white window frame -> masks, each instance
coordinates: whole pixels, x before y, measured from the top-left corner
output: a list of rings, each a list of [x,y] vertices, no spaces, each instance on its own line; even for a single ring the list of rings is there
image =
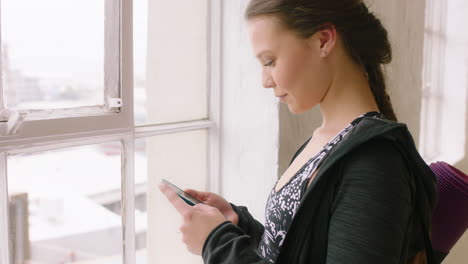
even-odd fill
[[[220,163],[221,89],[221,18],[222,4],[221,0],[208,0],[208,75],[208,119],[167,124],[134,126],[133,95],[133,0],[106,0],[106,16],[119,17],[119,35],[105,33],[106,46],[117,47],[108,43],[118,43],[119,58],[109,50],[105,56],[105,73],[114,72],[119,64],[118,76],[105,76],[106,103],[104,108],[83,107],[66,109],[31,111],[22,111],[24,121],[17,135],[0,136],[0,246],[0,264],[12,264],[11,239],[9,224],[7,161],[9,155],[52,150],[84,145],[116,141],[120,141],[122,145],[122,196],[123,264],[135,264],[135,223],[134,196],[135,192],[134,173],[134,150],[135,140],[152,136],[204,129],[209,130],[208,149],[208,170],[207,191],[220,192]],[[120,98],[124,103],[113,109],[109,98]],[[3,93],[0,78],[0,111],[3,110]],[[105,25],[107,33],[109,28],[115,29],[115,25]]]
[[[65,109],[43,110],[27,110],[17,111],[23,120],[18,132],[7,135],[0,135],[0,152],[16,149],[18,145],[43,144],[47,145],[50,141],[82,138],[105,135],[112,133],[125,133],[133,127],[133,94],[124,92],[132,86],[132,76],[124,76],[125,70],[121,68],[125,62],[126,58],[124,43],[120,41],[127,38],[124,28],[128,23],[123,19],[128,10],[124,8],[128,1],[114,0],[105,0],[105,47],[104,62],[104,95],[105,103],[101,106],[88,106]],[[0,82],[1,99],[0,111],[5,109],[3,97],[3,82]],[[4,126],[7,120],[4,116],[0,125]],[[122,36],[119,34],[122,27]]]
[[[421,111],[421,128],[419,148],[426,162],[432,162],[438,160],[442,152],[441,146],[442,130],[440,123],[441,117],[427,116],[428,110],[433,110],[440,116],[443,110],[444,97],[443,93],[445,60],[444,59],[444,54],[446,42],[446,37],[444,34],[444,30],[447,12],[447,5],[444,1],[434,0],[426,1],[426,7],[424,49],[423,78],[422,100]],[[435,4],[439,8],[434,8]]]
[[[465,114],[468,94],[465,88],[468,83],[465,73],[467,66],[465,59],[467,53],[462,43],[466,43],[468,36],[463,30],[460,34],[458,28],[462,23],[464,17],[460,15],[464,9],[468,8],[464,1],[426,0],[425,49],[423,80],[423,98],[421,112],[421,134],[420,149],[423,157],[427,163],[442,161],[452,164],[456,164],[464,159],[467,154],[464,146],[466,138]]]

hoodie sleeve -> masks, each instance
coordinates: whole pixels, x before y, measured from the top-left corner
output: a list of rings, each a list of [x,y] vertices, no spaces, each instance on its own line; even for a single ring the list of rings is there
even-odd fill
[[[410,178],[410,173],[402,156],[396,147],[390,142],[377,141],[367,143],[348,156],[342,170],[343,178],[338,188],[335,200],[332,207],[328,238],[327,264],[348,263],[346,264],[369,263],[390,264],[401,263],[401,259],[405,254],[405,239],[409,231],[410,219],[413,209],[412,189],[413,183]]]
[[[250,264],[264,264],[268,263],[264,259],[257,255],[256,250],[264,231],[264,226],[253,217],[245,206],[237,206],[231,203],[230,203],[234,211],[238,214],[239,220],[237,226],[228,221],[221,224],[210,233],[205,242],[202,252],[202,256],[205,264],[235,264],[239,263]]]
[[[237,206],[231,203],[230,203],[233,209],[237,214],[239,219],[238,221],[238,225],[246,234],[250,236],[253,241],[254,245],[258,247],[258,245],[262,236],[264,232],[264,226],[253,217],[245,206]]]
[[[202,257],[205,264],[269,264],[269,263],[258,255],[255,250],[257,246],[254,240],[239,227],[229,221],[225,221],[210,232],[203,247],[202,253]]]

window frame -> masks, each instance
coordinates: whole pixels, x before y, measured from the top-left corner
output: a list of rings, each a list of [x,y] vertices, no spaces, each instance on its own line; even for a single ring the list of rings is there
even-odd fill
[[[40,143],[46,144],[57,139],[69,139],[84,138],[129,131],[133,125],[133,94],[127,91],[133,84],[133,76],[125,75],[126,70],[123,68],[127,60],[132,60],[126,52],[125,40],[130,32],[126,32],[125,27],[128,23],[125,16],[128,12],[127,1],[117,0],[105,0],[104,19],[105,23],[104,50],[104,104],[100,106],[87,106],[62,109],[24,110],[17,111],[23,120],[16,134],[0,135],[0,151],[6,151],[16,148],[20,145],[27,145]],[[3,82],[0,82],[0,112],[5,109],[3,94]],[[5,126],[7,117],[3,116],[0,125]],[[0,24],[0,36],[1,34],[1,22]],[[0,61],[0,70],[2,65]]]
[[[442,134],[442,128],[439,123],[441,113],[443,110],[444,97],[443,90],[444,81],[446,37],[444,33],[444,28],[446,23],[447,9],[447,5],[445,1],[433,0],[426,1],[426,12],[424,34],[424,55],[423,72],[422,76],[423,80],[421,112],[421,127],[419,148],[425,160],[430,163],[439,159],[442,154],[441,140],[433,140],[434,138],[440,139]],[[436,117],[426,115],[430,109],[436,112],[440,116]],[[440,8],[434,8],[435,5]]]
[[[208,133],[208,165],[207,191],[220,192],[221,181],[220,174],[221,153],[220,149],[221,119],[221,38],[222,4],[221,0],[208,0],[207,36],[208,40],[208,82],[208,118],[206,119],[166,124],[135,126],[134,122],[133,79],[133,0],[106,0],[106,11],[115,14],[116,9],[108,10],[107,5],[113,2],[119,2],[119,49],[120,57],[118,83],[121,89],[121,97],[123,104],[115,111],[103,114],[101,109],[86,107],[67,109],[32,111],[23,114],[30,114],[23,123],[21,129],[21,135],[0,136],[0,244],[6,245],[0,248],[0,263],[12,264],[11,235],[9,228],[9,209],[7,163],[8,155],[45,151],[113,141],[120,141],[122,145],[121,162],[122,177],[121,204],[122,208],[123,254],[123,264],[136,264],[135,245],[135,219],[134,200],[135,190],[134,173],[135,140],[159,135],[206,129]],[[111,59],[106,55],[106,71],[115,64],[115,56]],[[0,111],[3,110],[3,98],[2,83],[0,78]],[[115,41],[115,36],[106,36],[106,45]],[[117,89],[106,89],[106,94],[115,96]],[[116,97],[108,96],[105,100]],[[54,127],[53,132],[49,127]]]

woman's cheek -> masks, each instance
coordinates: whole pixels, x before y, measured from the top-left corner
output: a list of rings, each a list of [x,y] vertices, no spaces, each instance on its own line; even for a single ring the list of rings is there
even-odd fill
[[[274,71],[274,79],[277,87],[281,88],[283,91],[287,93],[290,90],[287,88],[291,86],[291,80],[289,80],[288,72],[286,68],[285,70],[285,67],[276,67]]]

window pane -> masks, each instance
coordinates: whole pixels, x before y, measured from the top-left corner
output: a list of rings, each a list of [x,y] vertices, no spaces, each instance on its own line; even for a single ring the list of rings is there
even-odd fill
[[[98,0],[1,0],[2,46],[2,68],[5,102],[8,108],[17,109],[43,109],[66,108],[82,106],[104,105],[104,1]]]
[[[134,108],[135,116],[134,114],[135,124],[144,124],[148,122],[147,115],[146,98],[147,100],[146,89],[146,71],[147,55],[148,15],[148,0],[134,0],[133,18],[134,22],[133,26],[134,44]]]
[[[425,35],[424,80],[425,84],[421,115],[421,135],[420,148],[422,156],[428,163],[441,160],[455,165],[465,159],[467,151],[465,145],[468,126],[465,115],[468,99],[468,52],[466,48],[468,44],[468,33],[459,30],[459,26],[465,22],[465,15],[468,5],[466,1],[455,1],[429,0],[426,6]]]
[[[207,0],[194,1],[186,0],[155,0],[149,1],[137,0],[136,7],[140,9],[137,20],[138,25],[136,30],[135,41],[136,71],[135,75],[136,89],[145,89],[147,92],[137,91],[135,95],[135,107],[137,116],[136,124],[156,124],[203,119],[207,118],[208,101],[207,76],[208,45],[207,40]],[[146,26],[139,26],[145,23],[144,14],[148,12],[147,27],[147,40],[144,36]],[[148,11],[144,11],[145,5],[139,2],[146,2]],[[146,76],[143,70],[143,65],[147,65]],[[147,49],[146,56],[144,46],[147,41]],[[146,115],[142,115],[140,111],[146,111]]]
[[[207,130],[201,130],[153,137],[136,141],[135,166],[136,170],[135,207],[137,263],[202,263],[201,258],[193,255],[187,251],[178,232],[181,223],[181,219],[177,212],[160,192],[158,186],[162,178],[167,179],[183,189],[190,188],[205,191],[207,179]],[[152,249],[147,251],[146,248]]]
[[[65,263],[87,261],[97,261],[113,257],[118,260],[122,260],[122,247],[121,192],[121,157],[120,142],[113,142],[97,145],[92,145],[47,152],[13,156],[8,157],[8,186],[11,204],[11,222],[14,230],[13,241],[17,263],[28,260],[32,263]]]

